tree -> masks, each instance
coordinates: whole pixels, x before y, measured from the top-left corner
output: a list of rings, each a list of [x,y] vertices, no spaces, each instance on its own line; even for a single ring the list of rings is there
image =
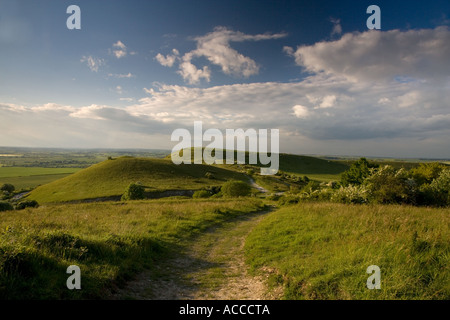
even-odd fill
[[[223,184],[221,191],[222,192],[224,196],[232,197],[247,196],[249,195],[251,191],[251,187],[246,183],[242,181],[230,180]]]
[[[126,201],[127,200],[137,200],[144,199],[145,197],[145,189],[142,185],[135,183],[131,183],[127,188],[121,199]]]
[[[435,179],[437,179],[442,171],[447,167],[437,162],[432,162],[434,163],[422,163],[417,167],[410,170],[410,174],[412,178],[416,181],[418,185],[429,184]]]
[[[360,158],[357,162],[353,163],[348,170],[341,174],[341,181],[342,185],[346,186],[351,185],[361,185],[366,178],[372,173],[370,169],[378,167],[369,163],[366,158]]]
[[[15,191],[15,187],[11,184],[5,183],[7,184],[3,184],[0,188],[1,191],[11,193]]]

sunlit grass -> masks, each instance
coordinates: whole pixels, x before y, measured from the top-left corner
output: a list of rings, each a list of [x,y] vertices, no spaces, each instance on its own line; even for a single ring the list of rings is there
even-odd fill
[[[152,268],[156,260],[163,259],[167,252],[175,250],[191,237],[214,225],[239,215],[257,211],[263,208],[263,203],[255,199],[248,198],[231,200],[168,200],[138,201],[126,203],[117,202],[94,204],[47,205],[34,209],[2,213],[0,224],[0,299],[53,299],[102,298],[105,289],[123,282],[144,268]],[[66,270],[69,265],[77,265],[81,268],[82,290],[68,290],[66,286],[67,277]]]
[[[404,206],[385,206],[379,205],[367,206],[320,203],[303,203],[298,205],[283,208],[270,214],[250,235],[246,243],[247,260],[255,271],[260,268],[277,270],[277,275],[271,279],[285,286],[285,299],[450,299],[450,274],[449,269],[450,259],[450,209],[435,209]],[[369,290],[366,286],[368,275],[365,270],[371,265],[378,265],[381,269],[381,290]]]

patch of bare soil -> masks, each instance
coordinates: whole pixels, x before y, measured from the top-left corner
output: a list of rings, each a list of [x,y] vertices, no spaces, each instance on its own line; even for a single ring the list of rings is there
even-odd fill
[[[217,228],[211,228],[181,249],[179,253],[168,259],[159,263],[155,270],[142,273],[134,280],[128,283],[124,289],[120,290],[110,298],[115,299],[129,298],[134,299],[176,300],[180,299],[191,300],[264,300],[279,299],[282,295],[282,289],[278,288],[269,291],[266,283],[268,276],[253,276],[248,273],[248,267],[245,263],[244,256],[244,246],[246,237],[261,220],[268,211],[237,219]]]

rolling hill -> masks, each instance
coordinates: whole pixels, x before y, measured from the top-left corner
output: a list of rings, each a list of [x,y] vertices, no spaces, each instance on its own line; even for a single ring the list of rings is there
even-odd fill
[[[143,158],[122,157],[112,160],[107,160],[80,171],[69,176],[39,187],[32,191],[27,198],[31,200],[36,200],[40,203],[53,202],[60,202],[116,196],[122,195],[128,185],[133,182],[140,182],[149,191],[184,190],[196,190],[208,186],[221,185],[228,180],[233,179],[247,181],[247,177],[242,173],[213,166],[188,164],[175,165],[167,159]],[[205,176],[207,172],[211,172],[215,179],[209,179]]]

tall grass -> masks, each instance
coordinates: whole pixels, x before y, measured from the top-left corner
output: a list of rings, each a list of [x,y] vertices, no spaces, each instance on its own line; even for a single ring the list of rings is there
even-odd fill
[[[260,201],[253,199],[219,200],[167,200],[161,200],[91,204],[47,205],[34,209],[1,213],[0,230],[0,299],[78,299],[83,298],[94,299],[101,298],[107,289],[119,285],[144,268],[151,268],[171,250],[175,250],[191,237],[203,231],[211,225],[219,224],[235,216],[259,210],[264,206]],[[65,273],[68,265],[78,265],[81,270],[81,290],[69,290],[66,286],[66,280],[70,275]]]
[[[397,206],[369,205],[365,206],[321,203],[305,203],[300,205],[285,207],[270,214],[248,237],[245,248],[247,260],[254,270],[264,270],[272,272],[272,280],[285,286],[285,299],[450,299],[450,293],[450,209],[419,208],[407,206]],[[381,290],[369,290],[366,286],[368,275],[365,270],[371,265],[378,265],[381,270]]]

